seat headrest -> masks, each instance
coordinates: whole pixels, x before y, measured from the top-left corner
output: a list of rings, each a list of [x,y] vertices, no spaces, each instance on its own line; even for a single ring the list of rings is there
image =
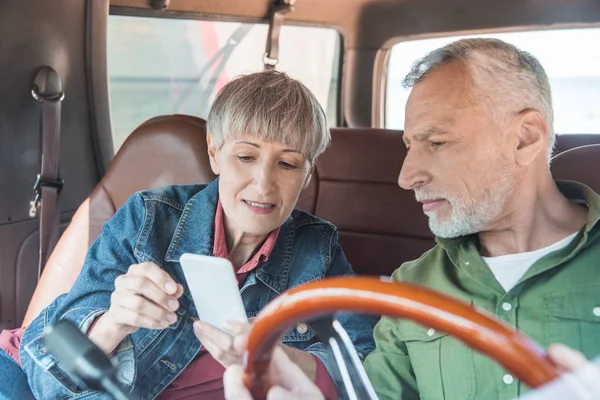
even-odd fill
[[[551,165],[551,169],[552,175],[555,180],[566,180],[577,181],[585,184],[591,188],[596,192],[600,192],[600,174],[597,173],[600,168],[600,144],[595,144],[575,148],[561,153],[552,158]]]
[[[130,195],[138,191],[176,184],[187,184],[208,183],[216,178],[211,169],[207,153],[206,134],[206,124],[203,119],[184,115],[168,115],[150,119],[141,125],[129,135],[116,155],[101,182],[104,189],[112,200],[116,210],[124,204]]]

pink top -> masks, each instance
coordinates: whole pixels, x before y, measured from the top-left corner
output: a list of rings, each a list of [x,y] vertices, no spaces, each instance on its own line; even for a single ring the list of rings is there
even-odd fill
[[[224,399],[223,380],[224,367],[209,354],[205,349],[201,348],[200,353],[176,379],[158,396],[158,400],[171,400],[193,398],[197,400]],[[271,232],[258,252],[245,264],[237,272],[238,286],[242,286],[248,274],[257,267],[259,263],[263,263],[267,261],[275,245],[279,232],[279,228]],[[0,347],[20,365],[19,354],[19,347],[24,328],[0,331]],[[219,200],[217,207],[214,224],[215,229],[214,242],[214,255],[218,257],[229,258],[229,254],[227,250],[223,220],[223,209]],[[327,400],[338,398],[334,384],[326,369],[318,357],[314,356],[316,363],[316,383],[323,393]]]

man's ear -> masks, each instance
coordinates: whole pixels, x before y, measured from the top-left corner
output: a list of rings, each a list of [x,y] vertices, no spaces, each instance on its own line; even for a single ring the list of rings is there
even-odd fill
[[[313,163],[310,168],[310,170],[306,178],[303,186],[303,190],[307,189],[311,182],[313,173],[315,168],[314,163]]]
[[[515,159],[518,165],[523,166],[530,164],[542,153],[546,154],[548,147],[549,135],[547,126],[545,120],[540,112],[532,109],[521,111],[514,121],[517,132],[517,146],[515,150]]]
[[[217,157],[219,150],[211,133],[207,133],[206,137],[209,159],[212,171],[216,175],[220,175],[220,169],[218,163]]]

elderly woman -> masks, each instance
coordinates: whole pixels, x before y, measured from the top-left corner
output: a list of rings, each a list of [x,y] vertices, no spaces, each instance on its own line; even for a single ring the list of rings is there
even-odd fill
[[[30,324],[21,340],[20,360],[33,394],[39,398],[61,398],[85,396],[90,399],[103,398],[102,393],[85,395],[75,379],[63,372],[53,356],[45,350],[42,333],[45,326],[62,318],[72,320],[118,364],[120,380],[140,399],[223,398],[222,375],[226,366],[240,362],[240,355],[233,350],[232,338],[214,327],[199,322],[179,261],[184,252],[229,258],[235,268],[242,298],[249,317],[254,317],[270,301],[288,289],[316,279],[353,273],[337,240],[337,230],[333,225],[294,208],[301,191],[308,186],[316,159],[326,148],[330,140],[324,112],[311,92],[299,82],[279,72],[264,72],[241,77],[226,85],[216,99],[208,117],[208,149],[212,169],[220,177],[209,185],[176,186],[137,193],[106,223],[100,236],[91,247],[80,275],[69,293],[61,296]],[[305,324],[300,324],[283,338],[283,349],[329,397],[336,393],[327,371],[333,361],[329,359],[324,347]],[[372,332],[374,319],[343,314],[339,319],[349,333],[359,354],[363,357],[373,350]]]

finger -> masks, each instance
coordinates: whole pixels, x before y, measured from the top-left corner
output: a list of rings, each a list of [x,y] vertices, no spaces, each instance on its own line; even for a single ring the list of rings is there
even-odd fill
[[[569,371],[576,371],[583,368],[588,362],[584,355],[578,351],[572,349],[564,345],[560,344],[552,344],[549,348],[548,352],[550,359],[558,365],[561,366]]]
[[[153,282],[160,288],[168,294],[173,295],[176,293],[178,288],[176,283],[167,272],[162,269],[157,265],[151,262],[142,263],[131,265],[127,274],[145,276]]]
[[[210,324],[200,321],[196,321],[194,324],[194,331],[197,332],[197,336],[201,341],[209,339],[218,346],[222,349],[226,351],[235,351],[233,344],[233,337],[221,330],[217,328]]]
[[[213,357],[213,358],[226,367],[236,364],[241,364],[242,359],[240,354],[232,350],[223,349],[218,345],[208,338],[204,338],[201,342],[205,348]]]
[[[270,373],[273,378],[273,383],[297,393],[309,394],[313,395],[321,392],[296,363],[293,362],[281,347],[277,346],[273,352],[270,368]]]
[[[267,400],[322,400],[324,396],[320,396],[317,394],[297,394],[293,392],[283,388],[279,386],[273,386],[267,394]]]
[[[241,322],[238,321],[228,320],[224,322],[224,328],[229,332],[234,335],[248,334],[253,326],[249,323]]]
[[[161,322],[165,327],[177,321],[177,317],[175,313],[167,310],[161,307],[144,297],[132,293],[124,292],[114,292],[111,296],[111,306],[114,305],[122,309],[128,310],[140,316]]]
[[[156,320],[124,308],[118,306],[112,307],[112,305],[110,310],[111,314],[111,319],[116,323],[121,325],[130,326],[138,328],[153,329],[164,329],[169,325],[163,321]]]
[[[226,400],[252,400],[252,397],[249,391],[244,384],[244,379],[243,381],[244,374],[242,365],[232,365],[226,369],[223,377],[224,387],[224,395]]]
[[[179,303],[176,297],[170,295],[160,288],[152,281],[148,277],[140,275],[132,275],[126,274],[118,277],[115,281],[115,292],[130,292],[146,298],[168,311],[176,311],[179,307]]]
[[[246,334],[241,334],[243,335],[236,336],[234,339],[234,348],[241,354],[243,354],[247,347],[248,339],[249,336]]]
[[[183,295],[184,291],[184,289],[183,285],[179,284],[177,284],[177,290],[174,296],[174,297],[178,299],[179,298]]]

